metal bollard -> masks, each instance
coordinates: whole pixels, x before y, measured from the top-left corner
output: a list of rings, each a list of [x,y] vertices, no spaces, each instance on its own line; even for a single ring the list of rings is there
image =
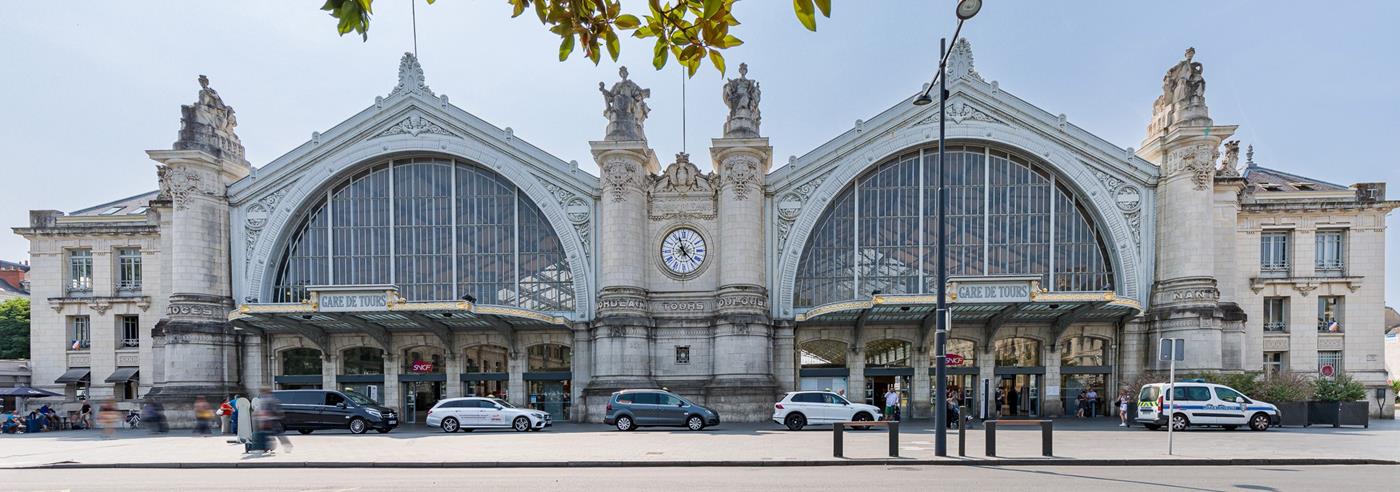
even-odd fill
[[[1053,442],[1052,438],[1053,428],[1053,422],[1049,419],[1041,421],[1042,433],[1042,456],[1049,457],[1053,456]]]
[[[986,437],[985,454],[989,457],[996,457],[996,435],[997,421],[993,420],[985,421],[984,432]]]
[[[966,429],[968,420],[967,418],[968,406],[959,406],[958,423],[958,457],[966,456]]]
[[[838,422],[833,424],[833,430],[834,434],[833,439],[833,448],[834,457],[838,458],[843,457],[843,424]]]
[[[899,421],[891,421],[888,426],[889,437],[888,450],[890,457],[899,457]]]

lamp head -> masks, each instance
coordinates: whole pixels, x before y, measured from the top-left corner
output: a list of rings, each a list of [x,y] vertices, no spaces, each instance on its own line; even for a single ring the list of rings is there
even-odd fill
[[[917,106],[922,106],[930,104],[933,102],[928,93],[923,91],[912,103]]]
[[[964,21],[972,18],[979,12],[982,6],[982,0],[960,0],[956,8],[956,15],[960,21]]]

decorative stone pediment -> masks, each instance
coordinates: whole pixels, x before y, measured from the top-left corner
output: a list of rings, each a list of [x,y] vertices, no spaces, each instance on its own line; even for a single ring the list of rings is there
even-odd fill
[[[980,121],[1001,124],[1006,124],[982,110],[964,101],[958,100],[950,100],[945,109],[949,121],[958,125],[966,121]],[[909,125],[913,127],[928,125],[936,125],[940,120],[939,113],[936,107],[925,117]]]
[[[436,123],[421,115],[412,115],[406,117],[393,125],[375,134],[375,138],[397,135],[409,135],[416,137],[429,134],[442,135],[461,138],[459,136]]]
[[[664,170],[662,175],[653,178],[652,192],[656,194],[702,195],[706,194],[713,195],[715,188],[713,182],[715,178],[713,174],[705,174],[700,172],[697,166],[690,162],[687,153],[678,153],[674,162]]]

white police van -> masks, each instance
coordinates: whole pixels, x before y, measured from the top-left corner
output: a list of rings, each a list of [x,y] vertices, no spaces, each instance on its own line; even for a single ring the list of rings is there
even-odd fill
[[[1137,413],[1135,420],[1149,430],[1157,430],[1168,423],[1168,413],[1173,430],[1181,431],[1190,426],[1220,426],[1230,431],[1245,424],[1254,431],[1265,431],[1272,425],[1278,425],[1282,416],[1274,405],[1252,399],[1229,387],[1196,380],[1176,382],[1173,392],[1175,404],[1167,393],[1167,388],[1172,385],[1165,383],[1144,384],[1139,393]]]

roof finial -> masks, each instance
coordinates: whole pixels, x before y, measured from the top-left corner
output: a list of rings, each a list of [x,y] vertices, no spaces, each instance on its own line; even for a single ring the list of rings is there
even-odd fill
[[[426,84],[424,72],[416,56],[412,53],[406,51],[401,59],[398,76],[399,82],[391,93],[390,97],[402,94],[417,93],[432,97],[437,97]]]
[[[1251,144],[1247,146],[1246,161],[1247,167],[1255,167],[1255,163],[1253,158],[1254,156],[1254,152],[1253,145]]]

